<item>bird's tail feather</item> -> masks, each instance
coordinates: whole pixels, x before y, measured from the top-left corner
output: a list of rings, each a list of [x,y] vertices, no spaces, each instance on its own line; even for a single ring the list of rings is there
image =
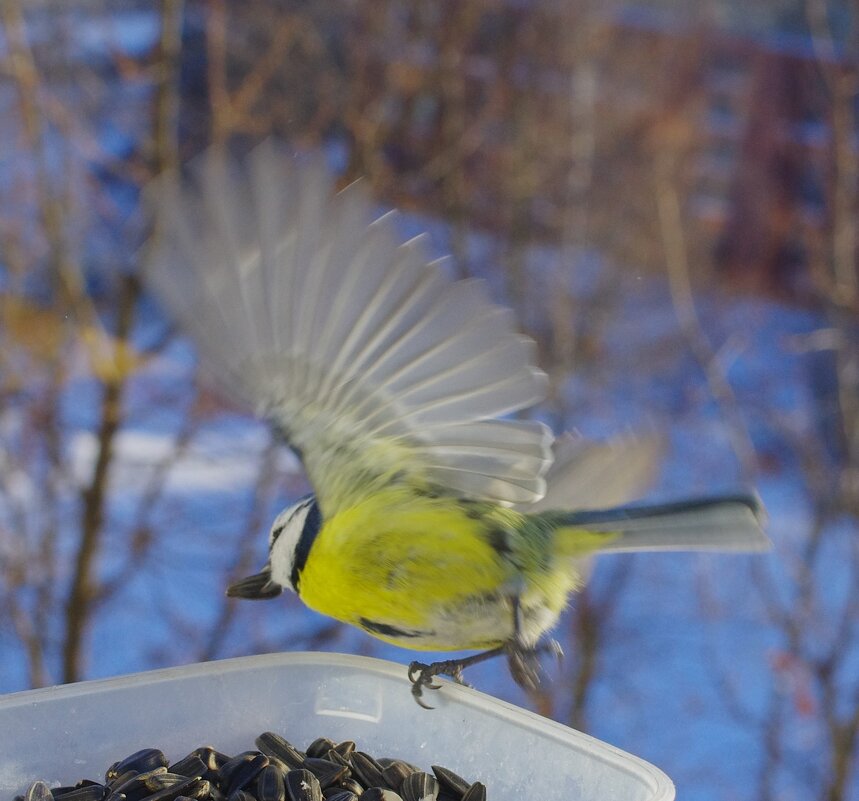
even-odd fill
[[[572,512],[562,517],[558,529],[569,532],[567,539],[571,556],[585,551],[622,552],[664,550],[675,551],[701,550],[742,552],[767,550],[771,544],[762,527],[764,512],[760,501],[754,495],[732,495],[700,498],[664,504],[635,504],[607,509]]]

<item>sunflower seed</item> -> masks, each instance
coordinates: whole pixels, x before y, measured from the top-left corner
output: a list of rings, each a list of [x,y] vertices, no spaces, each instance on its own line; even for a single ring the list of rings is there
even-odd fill
[[[474,782],[462,797],[462,801],[486,801],[486,787],[480,782]]]
[[[345,740],[336,745],[333,750],[342,756],[348,758],[356,748],[356,743],[351,740]]]
[[[340,781],[340,788],[351,792],[357,796],[359,796],[364,792],[364,788],[353,776]]]
[[[198,777],[191,777],[197,779],[197,785],[189,790],[187,796],[198,801],[205,801],[209,799],[214,799],[212,793],[214,786],[209,780]]]
[[[338,788],[330,788],[329,791],[324,791],[323,796],[324,794],[325,801],[358,801],[358,796],[351,791]]]
[[[132,801],[138,801],[152,792],[146,787],[146,779],[150,776],[152,772],[140,773],[130,771],[122,774],[117,780],[108,797],[110,799],[119,796]],[[125,776],[129,777],[123,781],[120,780]]]
[[[229,796],[228,801],[255,801],[254,796],[250,793],[246,791],[242,790],[238,790]]]
[[[433,765],[431,767],[442,788],[449,790],[451,794],[460,799],[470,787],[470,783],[457,774],[450,770],[441,766]]]
[[[266,755],[273,756],[290,767],[290,769],[301,769],[306,755],[297,749],[283,737],[273,732],[265,732],[256,738],[255,742],[260,751]]]
[[[36,781],[29,786],[24,796],[25,801],[53,801],[53,796],[52,792],[46,783],[42,781]]]
[[[263,754],[257,752],[255,755],[238,763],[235,768],[230,771],[227,786],[225,792],[229,796],[237,790],[243,789],[247,787],[269,763],[267,757]],[[225,765],[220,771],[222,778],[227,766]],[[222,789],[224,787],[222,779]]]
[[[393,760],[390,764],[384,767],[382,773],[386,786],[393,790],[399,792],[404,779],[417,769],[400,760]]]
[[[329,750],[332,750],[336,744],[328,738],[320,737],[315,740],[307,747],[306,752],[307,756],[316,758],[325,756]]]
[[[24,795],[16,796],[14,801],[359,801],[487,801],[486,787],[480,782],[471,783],[449,769],[435,765],[432,776],[408,762],[392,757],[375,757],[356,749],[355,741],[347,740],[337,743],[326,737],[319,737],[310,744],[305,754],[275,732],[264,732],[255,739],[258,749],[228,756],[209,746],[199,747],[171,765],[159,748],[142,749],[112,764],[106,771],[106,785],[89,780],[50,789],[45,782],[33,782]]]
[[[418,771],[411,774],[405,778],[399,791],[403,797],[404,801],[435,801],[438,795],[440,788],[438,780],[433,775]]]
[[[209,746],[201,746],[190,753],[186,759],[195,756],[201,760],[208,770],[213,771],[218,771],[231,758]]]
[[[400,795],[390,789],[379,787],[371,787],[362,794],[361,801],[403,801]]]
[[[337,751],[333,749],[330,749],[325,758],[329,761],[339,765],[351,768],[348,757],[342,755]]]
[[[166,767],[163,770],[153,771],[146,775],[144,782],[145,786],[153,792],[172,787],[191,778],[196,779],[200,777],[190,777],[183,775],[168,772]],[[144,778],[142,775],[137,778]]]
[[[153,748],[145,748],[131,754],[113,765],[106,775],[108,781],[128,771],[132,770],[142,773],[150,771],[159,767],[166,767],[169,763],[161,750]]]
[[[322,789],[324,789],[339,782],[351,774],[351,770],[348,764],[344,765],[322,758],[316,758],[308,756],[304,762],[304,768],[311,771],[317,778]]]
[[[53,788],[52,793],[53,797],[59,801],[102,801],[105,795],[106,789],[103,785],[93,783],[68,789],[66,792],[58,792],[66,788]]]
[[[316,777],[309,770],[301,769],[289,771],[285,777],[285,782],[288,798],[292,801],[322,801],[322,790]]]
[[[149,796],[147,801],[175,801],[176,798],[181,795],[193,796],[199,789],[201,781],[198,777],[183,777],[182,780],[169,787],[160,790]]]
[[[116,791],[120,791],[120,788],[126,783],[138,775],[138,771],[127,771],[117,776],[105,785],[110,792]]]
[[[256,781],[256,796],[259,801],[285,801],[285,788],[282,770],[277,766],[269,764],[259,774]]]
[[[230,758],[219,767],[215,772],[217,784],[222,788],[227,795],[232,794],[227,789],[234,774],[237,770],[254,759],[259,752],[253,751],[244,751]]]
[[[362,784],[367,788],[381,786],[385,783],[382,773],[382,768],[376,760],[368,754],[360,751],[356,751],[352,753],[350,761],[354,770]]]
[[[167,768],[169,773],[178,774],[188,777],[193,776],[202,777],[209,769],[208,765],[203,761],[197,753],[192,753]]]

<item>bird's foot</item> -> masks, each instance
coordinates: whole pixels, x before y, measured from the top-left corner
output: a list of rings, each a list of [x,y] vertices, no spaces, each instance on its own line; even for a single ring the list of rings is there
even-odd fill
[[[457,683],[465,686],[469,686],[464,680],[462,673],[465,668],[501,654],[505,652],[505,647],[500,647],[471,656],[458,659],[437,661],[429,664],[415,661],[410,664],[408,671],[408,677],[412,684],[411,692],[417,703],[426,710],[434,708],[427,704],[423,698],[423,689],[439,690],[441,685],[433,680],[438,676],[449,676]]]
[[[549,653],[560,659],[564,653],[556,640],[548,640],[533,646],[527,645],[514,638],[502,646],[464,658],[439,661],[428,664],[416,661],[411,663],[408,670],[408,676],[412,686],[411,692],[417,704],[426,709],[434,708],[425,702],[423,695],[424,689],[437,690],[442,686],[433,680],[439,676],[448,676],[461,685],[468,686],[463,677],[463,670],[470,666],[497,656],[506,655],[510,672],[517,684],[527,690],[533,690],[540,686],[540,676],[542,671],[539,660],[541,655]]]
[[[511,675],[518,685],[526,690],[532,691],[537,689],[541,683],[542,668],[540,662],[540,656],[546,653],[552,654],[559,662],[563,656],[563,651],[559,643],[555,640],[546,640],[534,646],[527,645],[516,639],[512,639],[502,648],[507,657],[508,665]]]

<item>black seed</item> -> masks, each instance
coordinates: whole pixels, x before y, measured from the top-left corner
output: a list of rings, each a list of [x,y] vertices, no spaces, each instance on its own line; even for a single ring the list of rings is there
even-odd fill
[[[336,745],[333,750],[342,756],[348,758],[355,749],[357,744],[351,740],[345,740]]]
[[[328,751],[333,749],[336,744],[328,738],[320,737],[315,740],[307,747],[306,752],[308,757],[318,758],[326,756]]]
[[[450,770],[441,766],[432,765],[431,767],[442,788],[450,791],[456,798],[460,798],[470,788],[470,783],[457,774]]]
[[[339,765],[351,768],[351,766],[348,758],[342,755],[334,749],[330,749],[325,758],[329,761]]]
[[[255,751],[245,751],[225,761],[216,772],[217,783],[226,794],[230,796],[230,791],[227,790],[235,771],[255,758],[259,752]]]
[[[254,796],[248,792],[243,790],[238,790],[229,796],[228,801],[255,801]]]
[[[172,787],[181,782],[186,781],[190,778],[200,778],[198,777],[190,777],[183,775],[168,772],[165,767],[163,770],[153,771],[145,776],[144,783],[147,788],[153,792]]]
[[[132,779],[139,775],[137,771],[127,771],[117,776],[107,784],[107,789],[112,792],[121,792],[121,788]]]
[[[230,759],[227,755],[217,751],[210,746],[203,746],[192,751],[187,758],[197,756],[204,764],[208,770],[217,771]]]
[[[353,768],[359,779],[364,786],[369,788],[383,785],[385,782],[382,773],[382,769],[378,762],[371,756],[361,751],[354,751],[350,760]]]
[[[179,774],[187,777],[194,776],[201,777],[210,769],[197,753],[192,753],[167,768],[170,773]]]
[[[359,801],[486,801],[487,791],[482,782],[471,783],[447,768],[433,765],[434,777],[404,760],[388,757],[375,758],[358,750],[350,739],[337,744],[323,736],[311,742],[306,755],[275,732],[264,732],[256,740],[259,751],[251,750],[229,757],[208,746],[198,748],[169,767],[163,752],[153,748],[142,749],[111,765],[107,772],[107,786],[85,779],[76,784],[50,789],[43,781],[32,784],[25,795],[15,797],[15,801]]]
[[[303,769],[289,771],[286,775],[285,781],[288,798],[292,801],[322,801],[322,791],[318,781],[314,774],[307,770]]]
[[[323,792],[324,798],[328,801],[357,801],[358,796],[351,791],[340,788],[329,788],[329,790]]]
[[[212,792],[214,785],[209,780],[198,777],[193,777],[198,779],[198,785],[188,791],[188,796],[199,801],[203,801],[212,797]]]
[[[480,782],[474,782],[462,797],[462,801],[486,801],[486,787]]]
[[[162,789],[147,797],[151,801],[174,801],[179,795],[193,795],[195,791],[199,787],[200,779],[195,777],[183,777],[182,780],[169,787]]]
[[[308,756],[304,762],[304,767],[315,775],[319,781],[321,788],[324,789],[339,782],[351,774],[350,767],[327,759],[320,758],[316,758]]]
[[[247,787],[269,763],[268,759],[264,754],[258,753],[246,761],[240,763],[231,771],[226,792],[228,796],[237,790],[243,789]],[[221,771],[222,777],[226,766]]]
[[[393,760],[390,764],[384,767],[382,773],[387,787],[398,792],[405,778],[409,775],[415,772],[415,768],[400,760]]]
[[[259,773],[256,783],[256,796],[259,801],[284,801],[285,797],[285,788],[283,774],[280,768],[274,765],[268,765]]]
[[[404,801],[435,801],[440,791],[440,786],[438,781],[433,775],[420,771],[411,774],[405,778],[399,791],[403,797]]]
[[[362,794],[361,801],[404,801],[399,794],[387,788],[377,787],[371,787]]]
[[[364,792],[364,788],[353,776],[340,781],[340,787],[353,793],[357,796],[359,796]]]
[[[106,778],[109,780],[125,772],[132,770],[142,773],[150,771],[159,767],[166,767],[169,763],[161,750],[153,748],[145,748],[133,753],[117,763],[108,772]]]
[[[227,801],[226,795],[223,792],[216,784],[210,782],[210,788],[208,798],[212,801]]]
[[[133,772],[126,772],[117,778],[115,785],[111,790],[108,796],[108,801],[113,798],[121,796],[125,799],[139,799],[147,795],[151,792],[146,788],[145,781],[149,773],[140,774]],[[128,777],[123,780],[123,777]]]
[[[25,801],[53,801],[53,796],[52,792],[46,783],[42,781],[36,781],[29,786],[24,796]]]
[[[64,788],[55,788],[51,791],[55,799],[61,799],[61,801],[102,801],[106,792],[106,788],[102,785],[95,783],[68,789]]]
[[[389,767],[394,764],[398,763],[410,769],[410,773],[421,769],[416,766],[401,759],[386,757],[380,757],[375,759],[382,769]]]
[[[291,769],[300,769],[303,765],[305,755],[297,749],[284,738],[273,732],[265,732],[256,738],[256,745],[262,753],[275,757],[287,765]]]

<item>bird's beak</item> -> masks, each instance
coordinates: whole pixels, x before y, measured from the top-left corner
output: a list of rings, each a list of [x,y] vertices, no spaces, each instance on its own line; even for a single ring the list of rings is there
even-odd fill
[[[230,585],[227,590],[227,596],[248,599],[267,599],[275,597],[283,592],[283,586],[272,580],[270,570],[267,566],[261,572],[242,579]]]

